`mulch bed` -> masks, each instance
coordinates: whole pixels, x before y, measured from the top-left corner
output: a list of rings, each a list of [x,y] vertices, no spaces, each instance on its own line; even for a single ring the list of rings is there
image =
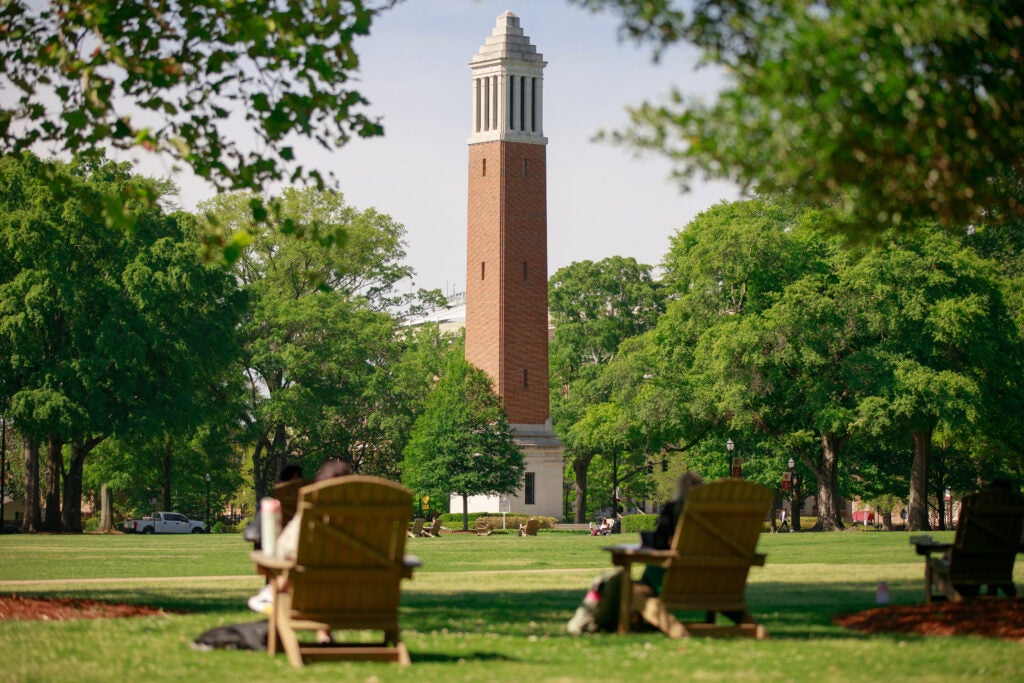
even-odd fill
[[[31,598],[14,595],[0,596],[0,621],[9,620],[47,620],[60,621],[74,619],[87,619],[150,616],[167,613],[161,609],[137,605],[110,603],[85,599],[57,598]]]
[[[833,622],[843,627],[868,633],[900,633],[949,636],[954,635],[972,635],[1011,640],[1024,640],[1024,599],[982,599],[956,603],[935,603],[930,605],[894,606],[877,608],[835,618]]]
[[[1024,640],[1024,599],[980,599],[958,603],[940,603],[929,605],[895,606],[877,608],[835,618],[834,622],[839,626],[867,633],[902,633],[938,636],[971,635],[1012,640]],[[84,599],[58,598],[31,598],[14,595],[0,596],[0,620],[61,620],[151,616],[168,613],[162,609],[137,605],[110,603]]]

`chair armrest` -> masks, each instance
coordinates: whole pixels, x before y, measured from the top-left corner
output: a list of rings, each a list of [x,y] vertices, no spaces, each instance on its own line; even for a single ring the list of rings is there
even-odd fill
[[[929,556],[933,553],[938,552],[944,552],[953,547],[954,543],[941,543],[934,540],[927,536],[919,536],[910,538],[910,543],[914,545],[916,554],[925,556]]]
[[[679,555],[673,550],[658,550],[634,544],[629,545],[619,545],[604,547],[603,549],[611,553],[613,565],[627,567],[635,563],[663,566]]]
[[[259,568],[269,570],[278,573],[293,567],[295,563],[291,560],[286,560],[267,556],[261,551],[254,551],[250,553],[250,557]]]
[[[422,560],[418,557],[414,555],[404,555],[403,560],[403,566],[409,568],[417,568],[422,566],[423,564]]]

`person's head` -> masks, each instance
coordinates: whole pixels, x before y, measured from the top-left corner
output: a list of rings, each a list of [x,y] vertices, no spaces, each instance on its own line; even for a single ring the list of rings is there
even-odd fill
[[[703,483],[703,478],[699,473],[691,471],[686,471],[681,476],[677,485],[677,499],[680,500],[684,499],[688,492],[693,488],[697,487]]]
[[[323,463],[318,471],[316,478],[317,481],[350,475],[352,473],[352,469],[349,463],[340,459],[329,459]]]
[[[302,479],[304,475],[301,465],[294,463],[290,463],[283,466],[280,471],[278,477],[278,482],[285,482],[298,479]]]

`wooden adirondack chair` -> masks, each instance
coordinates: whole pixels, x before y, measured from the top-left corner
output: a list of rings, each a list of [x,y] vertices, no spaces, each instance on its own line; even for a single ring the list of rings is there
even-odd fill
[[[441,533],[442,524],[440,516],[433,521],[430,529],[424,528],[420,535],[424,537],[433,537],[431,538],[439,537]]]
[[[288,481],[276,483],[270,495],[281,502],[282,523],[282,527],[285,525],[294,517],[298,500],[298,490],[312,482],[306,479],[294,479]],[[253,550],[261,550],[261,544],[259,540],[253,542]]]
[[[424,526],[424,519],[414,519],[412,526],[408,528],[407,535],[410,539],[411,538],[419,537],[422,533]]]
[[[484,536],[491,535],[493,531],[491,524],[481,517],[475,520],[474,530],[477,536]]]
[[[313,483],[300,490],[296,523],[300,524],[296,557],[292,560],[270,559],[255,551],[252,559],[274,577],[274,603],[268,639],[268,654],[275,656],[279,639],[292,666],[302,667],[306,658],[343,659],[370,659],[410,664],[408,652],[401,640],[398,617],[401,579],[411,578],[413,568],[420,565],[416,558],[404,555],[406,532],[411,512],[412,493],[394,482],[370,476],[347,476]],[[297,631],[321,631],[362,630],[383,631],[383,643],[316,643],[298,639]]]
[[[917,553],[926,556],[925,571],[926,602],[941,600],[959,601],[979,595],[984,585],[988,595],[996,595],[999,589],[1011,597],[1017,594],[1013,579],[1013,571],[1017,552],[1021,549],[1022,527],[1024,520],[1024,498],[1009,491],[987,490],[966,496],[962,499],[956,534],[952,544],[934,543],[927,536],[910,539],[915,545]],[[935,552],[943,553],[942,557],[930,557]]]
[[[747,635],[762,639],[766,635],[763,627],[754,620],[745,602],[745,589],[750,566],[764,566],[765,555],[755,552],[763,523],[771,508],[774,493],[763,486],[740,480],[720,480],[690,490],[678,522],[670,550],[657,550],[635,546],[611,546],[613,564],[624,568],[619,610],[618,632],[629,633],[631,612],[635,606],[644,619],[671,637],[678,638],[694,635]],[[638,591],[634,594],[631,570],[633,564],[647,564],[665,568],[660,594]],[[704,612],[704,622],[681,622],[673,615],[673,611]],[[715,625],[715,615],[720,612],[727,615],[736,625]]]
[[[525,524],[520,526],[519,533],[520,537],[531,536],[536,536],[540,526],[540,521],[536,519],[529,519]]]
[[[295,515],[298,503],[298,493],[301,488],[311,483],[311,480],[305,479],[293,479],[293,480],[277,483],[271,491],[271,496],[281,502],[282,522],[282,527],[288,523]]]

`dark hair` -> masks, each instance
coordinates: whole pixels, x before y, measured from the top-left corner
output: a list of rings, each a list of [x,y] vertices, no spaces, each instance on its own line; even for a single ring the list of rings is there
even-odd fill
[[[296,479],[300,479],[304,477],[304,473],[301,465],[294,463],[289,463],[282,467],[279,473],[277,481],[282,482],[290,481]]]
[[[338,477],[350,475],[352,471],[351,465],[346,461],[339,459],[329,459],[323,463],[318,472],[316,478],[317,481]]]

